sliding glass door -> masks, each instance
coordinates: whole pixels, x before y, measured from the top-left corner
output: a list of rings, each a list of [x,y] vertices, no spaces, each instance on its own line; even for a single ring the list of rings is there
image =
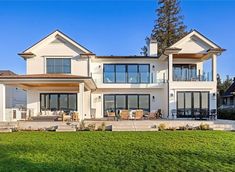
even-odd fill
[[[192,117],[196,115],[196,113],[200,113],[199,114],[203,113],[203,115],[208,115],[209,111],[209,92],[192,92],[186,91],[188,92],[177,92],[177,117],[181,118],[185,118]]]

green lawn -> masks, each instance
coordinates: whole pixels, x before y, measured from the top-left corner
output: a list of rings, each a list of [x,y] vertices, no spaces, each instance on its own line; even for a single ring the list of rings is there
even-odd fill
[[[43,132],[18,132],[14,133],[0,134],[0,171],[78,171],[167,171],[229,171],[235,171],[235,132],[198,131],[168,131],[164,132],[87,132],[65,133]]]

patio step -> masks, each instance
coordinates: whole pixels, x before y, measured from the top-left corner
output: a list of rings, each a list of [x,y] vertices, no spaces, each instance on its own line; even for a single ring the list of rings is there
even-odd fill
[[[34,121],[54,121],[59,117],[57,116],[34,116],[30,118]]]
[[[67,125],[58,125],[58,129],[57,127],[56,132],[75,132],[76,130],[75,126]]]
[[[214,124],[209,127],[213,128],[213,130],[227,130],[225,131],[231,130],[235,130],[235,126],[234,126],[230,124]]]
[[[17,123],[5,122],[1,122],[0,125],[0,133],[7,132],[12,132],[12,129],[17,127]]]
[[[8,128],[0,128],[0,133],[5,133],[12,132],[12,129]]]

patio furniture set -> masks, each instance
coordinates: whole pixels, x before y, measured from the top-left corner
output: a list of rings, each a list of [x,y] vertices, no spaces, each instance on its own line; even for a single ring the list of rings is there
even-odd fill
[[[162,118],[162,113],[160,108],[158,111],[154,111],[145,113],[142,109],[130,110],[123,109],[125,110],[120,110],[116,113],[113,111],[106,111],[108,120],[118,120],[143,120],[143,119],[147,120],[151,120],[158,119]]]
[[[171,112],[173,119],[180,118],[184,116],[189,117],[190,119],[190,117],[196,120],[200,120],[204,119],[215,120],[217,119],[217,113],[216,109],[212,109],[210,110],[206,109],[202,109],[194,108],[196,109],[191,110],[193,109],[181,109],[175,110],[177,109],[172,109]]]

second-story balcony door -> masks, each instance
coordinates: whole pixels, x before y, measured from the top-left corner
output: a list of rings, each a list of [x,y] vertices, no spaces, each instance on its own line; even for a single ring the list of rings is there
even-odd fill
[[[189,81],[196,80],[197,78],[196,64],[174,64],[173,67],[173,80],[176,81]]]

